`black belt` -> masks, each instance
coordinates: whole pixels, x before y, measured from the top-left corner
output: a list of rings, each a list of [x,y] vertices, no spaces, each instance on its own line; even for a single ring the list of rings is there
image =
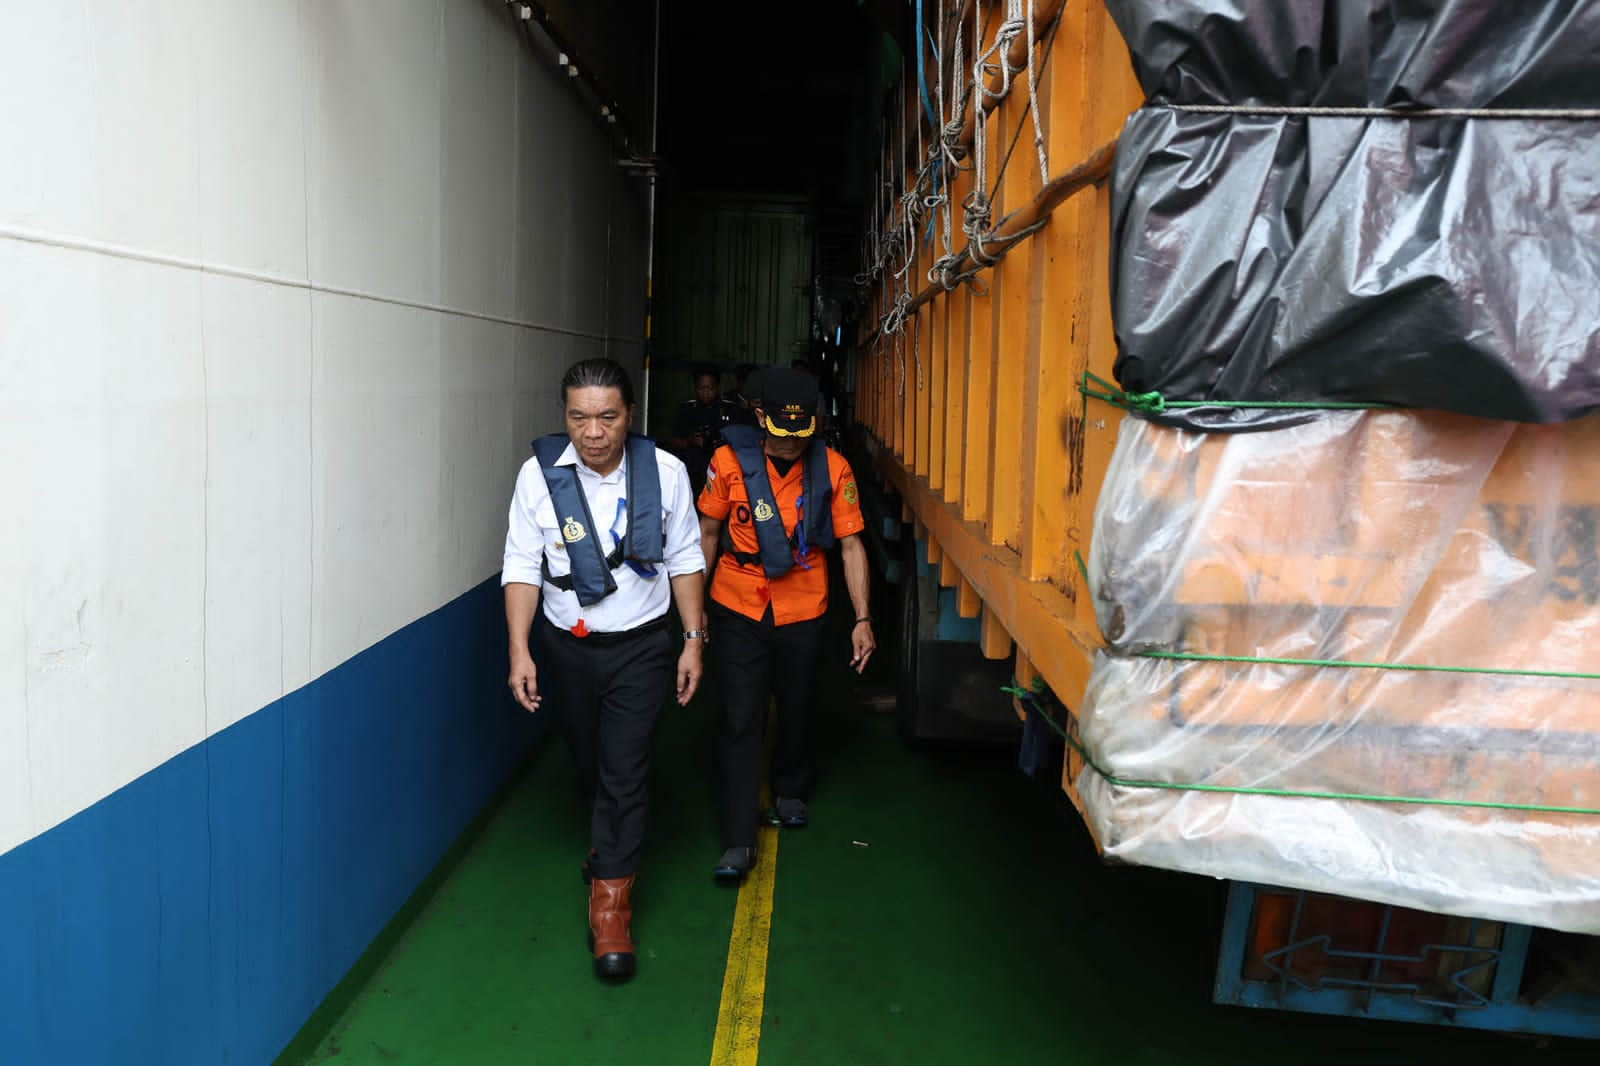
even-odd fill
[[[665,629],[668,623],[668,616],[664,614],[641,625],[628,630],[604,632],[588,631],[582,638],[568,630],[552,626],[553,632],[577,642],[597,646],[609,646],[652,634]]]

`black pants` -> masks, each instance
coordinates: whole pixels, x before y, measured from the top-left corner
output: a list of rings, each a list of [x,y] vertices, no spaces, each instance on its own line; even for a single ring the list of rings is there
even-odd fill
[[[723,608],[715,608],[714,636],[724,714],[720,748],[722,781],[720,817],[724,848],[754,845],[758,816],[763,728],[769,696],[775,699],[777,715],[771,769],[771,786],[774,797],[805,798],[810,784],[810,706],[823,622],[822,618],[776,627],[769,608],[766,618],[758,622]]]
[[[625,877],[636,870],[647,817],[649,760],[658,715],[672,683],[671,637],[663,624],[637,636],[594,635],[583,639],[552,627],[548,641],[547,672],[540,675],[540,685],[554,705],[577,767],[581,793],[592,801],[590,845],[597,852],[590,866],[595,877],[606,879]]]

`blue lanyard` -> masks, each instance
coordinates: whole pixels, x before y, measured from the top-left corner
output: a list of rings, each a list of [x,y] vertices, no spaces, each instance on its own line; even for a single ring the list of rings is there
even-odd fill
[[[795,503],[797,516],[795,531],[797,540],[794,555],[797,564],[804,570],[812,569],[805,557],[808,553],[808,546],[806,541],[804,512],[805,498],[803,493],[796,497]]]

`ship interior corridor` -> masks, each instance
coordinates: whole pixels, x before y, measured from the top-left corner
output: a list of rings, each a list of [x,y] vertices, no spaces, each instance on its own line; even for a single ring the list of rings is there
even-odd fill
[[[1094,0],[261,0],[248,4],[32,0],[7,13],[0,98],[12,103],[0,158],[0,495],[11,501],[0,574],[0,1066],[876,1066],[1013,1063],[1137,1066],[1593,1066],[1600,1033],[1595,732],[1579,712],[1599,682],[1578,622],[1600,632],[1597,549],[1600,439],[1556,424],[1480,441],[1470,412],[1324,401],[1149,393],[1112,368],[1129,350],[1123,291],[1183,326],[1189,297],[1267,281],[1256,238],[1292,229],[1204,176],[1226,148],[1295,196],[1343,170],[1325,138],[1272,141],[1253,104],[1171,104],[1149,86],[1128,10],[1170,51],[1173,10],[1189,11],[1206,61],[1219,21],[1364,28],[1342,5]],[[735,594],[793,626],[768,649],[820,637],[803,769],[763,783],[755,855],[722,839],[752,790],[721,806],[721,745],[769,696],[741,699]],[[1457,842],[1517,847],[1525,814],[1529,872],[1584,888],[1549,892],[1567,922],[1544,921],[1538,894],[1492,906],[1383,892],[1400,860],[1447,853],[1470,890],[1513,866]],[[1514,95],[1492,127],[1527,147],[1526,188],[1600,202],[1579,155]],[[1149,150],[1175,177],[1176,221],[1117,208],[1140,114],[1201,146]],[[1488,666],[1342,649],[1430,613]],[[1575,207],[1570,228],[1514,247],[1578,265],[1541,283],[1547,295],[1592,291],[1600,268]],[[1565,0],[1539,19],[1557,60],[1600,37],[1600,0]],[[1402,28],[1436,11],[1499,35],[1489,0],[1366,0]],[[706,639],[700,686],[681,707],[666,684],[654,725],[649,662],[667,639],[685,677]],[[1214,408],[1262,454],[1241,465],[1169,414]],[[1237,280],[1185,266],[1227,223],[1244,236]],[[1457,110],[1383,106],[1375,129],[1476,129]],[[1534,218],[1526,202],[1463,185],[1464,216]],[[1431,273],[1396,289],[1488,308],[1482,289]],[[1551,364],[1600,353],[1574,298]],[[1537,587],[1539,626],[1500,634],[1512,580]],[[605,735],[587,798],[561,726]],[[1404,207],[1385,183],[1405,156],[1378,143],[1361,196]],[[1164,240],[1176,252],[1163,289],[1118,270]],[[710,612],[693,602],[698,545],[727,564]],[[1387,710],[1345,749],[1326,743],[1372,692]],[[1487,724],[1436,722],[1476,673]],[[1392,846],[1334,804],[1414,818]],[[1285,49],[1295,78],[1350,43],[1329,28],[1316,48]],[[1515,470],[1501,496],[1454,483],[1453,467]],[[1187,511],[1218,516],[1206,552],[1178,553]],[[636,869],[631,817],[648,735],[648,815]],[[1407,241],[1350,210],[1349,226],[1378,253]],[[1474,176],[1491,168],[1422,140],[1429,159]],[[1496,657],[1559,644],[1561,671]],[[1342,262],[1354,239],[1315,245],[1295,263]],[[573,691],[608,672],[642,700]],[[1462,238],[1494,280],[1523,268]],[[1514,799],[1547,780],[1581,800]],[[1278,449],[1277,428],[1339,432]],[[1120,497],[1140,512],[1106,535]],[[1480,736],[1512,740],[1480,764]],[[1454,57],[1450,33],[1417,52]]]
[[[714,669],[689,707],[666,706],[656,733],[649,828],[636,891],[637,977],[618,987],[593,976],[579,871],[587,823],[570,758],[551,722],[522,766],[280,1058],[278,1062],[463,1066],[615,1062],[821,1064],[1035,1062],[1144,1064],[1590,1062],[1594,1051],[1578,1043],[1213,1006],[1211,998],[1227,885],[1207,878],[1104,864],[1061,786],[1060,743],[1032,777],[1019,770],[1018,743],[905,743],[894,718],[899,591],[878,573],[873,595],[879,650],[861,677],[848,669],[850,606],[837,572],[816,703],[817,780],[806,829],[762,829],[756,870],[737,887],[715,880],[718,701]],[[851,304],[887,87],[898,82],[914,7],[903,0],[829,0],[787,10],[780,49],[752,47],[742,4],[664,5],[660,44],[658,202],[650,433],[663,440],[674,407],[692,394],[691,368],[712,365],[727,388],[735,365],[803,358],[858,329]],[[751,251],[788,216],[804,215],[801,283],[787,290],[780,270],[740,272],[738,256],[782,260],[790,251]],[[857,450],[850,456],[868,479],[870,460]]]
[[[819,679],[818,773],[808,828],[763,831],[759,868],[737,889],[714,882],[717,692],[710,684],[688,706],[663,712],[655,748],[650,824],[637,893],[638,974],[624,986],[601,983],[591,971],[580,873],[586,825],[569,756],[555,731],[548,729],[524,768],[283,1055],[279,1066],[315,1063],[479,1066],[640,1062],[667,1064],[848,1064],[1029,1062],[1155,1064],[1469,1064],[1593,1062],[1588,1044],[1212,1006],[1209,998],[1226,886],[1204,878],[1103,864],[1059,785],[1059,762],[1024,776],[1014,746],[904,746],[883,698],[893,685],[893,654],[876,657],[860,678],[847,669],[848,602],[834,602]],[[886,649],[897,639],[892,616],[880,634]],[[874,601],[891,605],[894,589],[878,587]]]

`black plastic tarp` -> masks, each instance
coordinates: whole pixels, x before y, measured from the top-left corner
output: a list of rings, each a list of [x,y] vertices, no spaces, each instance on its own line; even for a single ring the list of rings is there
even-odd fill
[[[1560,422],[1600,408],[1600,122],[1592,115],[1507,115],[1511,111],[1600,109],[1600,0],[1107,0],[1149,99],[1122,130],[1112,180],[1112,300],[1119,352],[1114,374],[1127,392],[1159,392],[1168,401],[1372,402],[1534,422]],[[1203,428],[1255,428],[1282,422],[1286,413],[1210,408],[1165,410],[1161,421]],[[1284,108],[1405,109],[1406,116],[1269,113]],[[1430,109],[1495,109],[1485,117],[1428,115]],[[1243,113],[1185,111],[1183,105],[1244,107]]]

